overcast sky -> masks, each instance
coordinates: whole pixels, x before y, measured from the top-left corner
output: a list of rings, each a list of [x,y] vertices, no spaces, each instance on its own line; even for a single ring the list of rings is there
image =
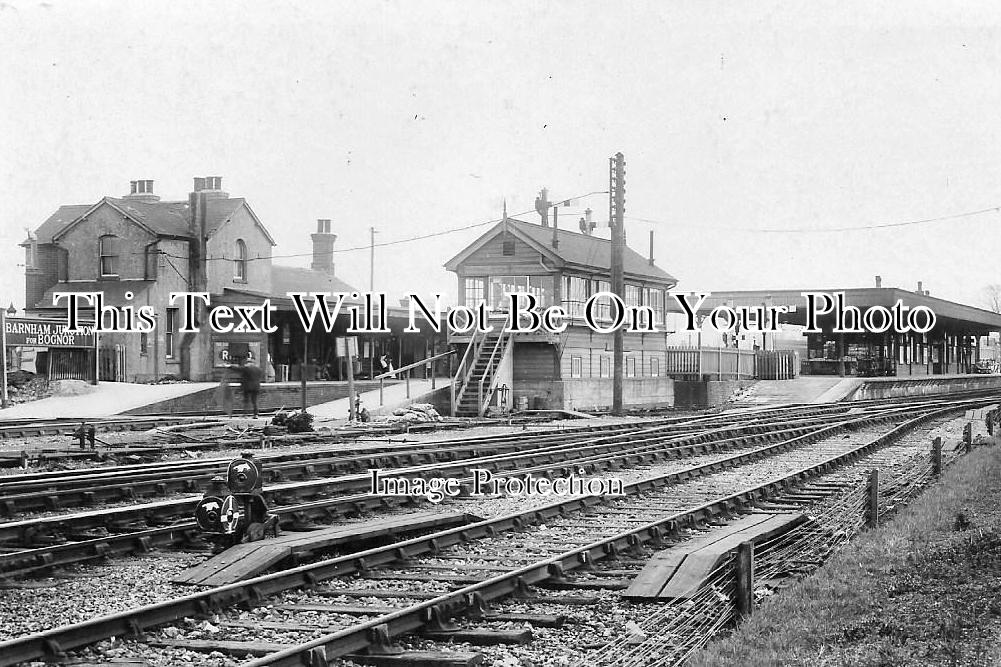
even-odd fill
[[[679,290],[868,287],[879,273],[885,286],[913,288],[920,279],[933,295],[979,305],[983,285],[1001,282],[1001,214],[997,211],[910,226],[838,232],[826,230],[944,217],[1001,206],[1001,11],[995,3],[900,2],[872,8],[872,2],[267,2],[8,2],[0,2],[0,280],[0,300],[23,306],[23,251],[15,245],[59,206],[127,194],[130,180],[151,178],[163,199],[185,199],[195,176],[220,175],[230,194],[245,197],[277,240],[276,256],[308,254],[316,217],[332,218],[339,250],[368,246],[370,225],[381,244],[497,219],[505,197],[511,214],[530,210],[541,186],[559,199],[607,189],[608,156],[622,150],[627,160],[627,233],[631,246],[646,254],[648,231],[655,229],[657,263],[680,279]],[[441,265],[483,231],[484,227],[376,250],[376,290],[455,293],[455,279]],[[336,254],[338,276],[368,289],[368,249]],[[570,227],[589,203],[600,221],[607,219],[607,195],[595,195],[560,216]],[[277,261],[308,266],[302,255]]]

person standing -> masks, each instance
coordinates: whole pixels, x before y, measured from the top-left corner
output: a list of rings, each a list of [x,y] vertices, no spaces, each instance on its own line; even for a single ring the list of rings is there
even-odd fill
[[[392,373],[394,370],[392,362],[388,354],[383,354],[380,358],[379,363],[383,374],[388,373]]]
[[[243,396],[244,412],[248,412],[248,404],[252,405],[254,419],[258,417],[258,402],[263,372],[261,368],[251,363],[246,363],[246,359],[241,359],[239,366],[232,367],[240,374],[240,385]]]

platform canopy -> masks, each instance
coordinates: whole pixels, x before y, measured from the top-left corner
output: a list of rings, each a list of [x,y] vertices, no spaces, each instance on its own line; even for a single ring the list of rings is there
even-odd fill
[[[699,310],[699,315],[708,315],[716,306],[729,306],[734,308],[768,306],[786,306],[790,312],[779,315],[779,323],[805,326],[807,313],[805,292],[832,294],[844,292],[846,306],[854,306],[863,312],[868,308],[878,305],[891,310],[898,301],[909,310],[922,305],[935,313],[937,321],[936,330],[946,331],[951,334],[986,335],[991,332],[1001,331],[1001,314],[912,291],[893,287],[881,288],[851,288],[779,290],[745,290],[712,292]],[[819,315],[818,324],[825,329],[833,324],[833,314]],[[672,298],[669,303],[669,312],[677,313],[683,312],[678,303]],[[689,295],[688,302],[693,303],[697,300]]]

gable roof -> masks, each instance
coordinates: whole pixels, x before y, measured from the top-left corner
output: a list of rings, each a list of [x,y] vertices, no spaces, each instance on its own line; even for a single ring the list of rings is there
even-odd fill
[[[35,230],[36,241],[43,244],[51,243],[87,215],[104,204],[110,205],[142,227],[155,235],[187,238],[191,237],[189,205],[187,201],[145,201],[137,199],[104,197],[95,204],[63,205]],[[273,238],[243,198],[219,198],[206,198],[206,230],[209,237],[229,221],[239,208],[244,207],[272,245],[276,245]]]
[[[35,230],[35,236],[38,243],[46,244],[51,243],[54,235],[73,222],[93,207],[93,204],[80,204],[76,205],[65,205],[61,206]]]
[[[557,230],[558,248],[552,246],[553,228],[511,218],[496,225],[445,264],[449,270],[456,271],[457,267],[477,250],[506,229],[550,259],[570,268],[610,273],[611,257],[611,241],[561,228]],[[623,259],[624,273],[631,276],[669,283],[673,286],[678,280],[662,269],[650,263],[648,259],[626,246]]]
[[[252,219],[273,246],[278,245],[263,224],[247,203],[245,198],[227,198],[210,198],[206,200],[206,237],[211,237],[223,226],[228,223],[236,212],[242,207],[246,208]]]

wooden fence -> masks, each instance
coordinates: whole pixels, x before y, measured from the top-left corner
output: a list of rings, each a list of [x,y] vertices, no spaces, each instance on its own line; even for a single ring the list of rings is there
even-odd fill
[[[708,379],[725,380],[754,379],[792,379],[799,373],[798,354],[791,350],[762,351],[704,347],[702,348],[668,348],[666,352],[666,375],[677,379],[694,380]]]

